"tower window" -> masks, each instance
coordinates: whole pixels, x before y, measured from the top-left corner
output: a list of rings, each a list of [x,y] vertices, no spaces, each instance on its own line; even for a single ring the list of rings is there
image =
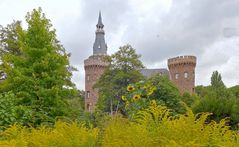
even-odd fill
[[[97,47],[100,48],[100,45]]]
[[[87,81],[91,80],[90,79],[90,76],[88,74],[87,76]]]
[[[184,72],[184,78],[188,78],[188,73],[186,72]]]
[[[87,91],[87,98],[90,98],[90,91]]]
[[[175,75],[175,79],[178,79],[179,78],[179,74],[177,72]]]

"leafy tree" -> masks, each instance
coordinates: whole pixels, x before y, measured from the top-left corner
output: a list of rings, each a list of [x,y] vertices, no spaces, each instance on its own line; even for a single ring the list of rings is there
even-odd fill
[[[223,118],[228,117],[230,118],[231,122],[230,121],[231,126],[236,127],[239,122],[239,103],[238,99],[234,96],[230,90],[226,88],[221,79],[221,75],[216,71],[217,72],[213,72],[211,79],[212,86],[206,87],[206,91],[208,91],[203,95],[201,95],[201,101],[200,101],[193,106],[193,108],[194,112],[198,113],[199,112],[209,112],[213,113],[210,118],[214,120],[218,121]]]
[[[168,108],[173,110],[173,112],[180,113],[185,112],[185,109],[182,103],[181,102],[181,96],[179,91],[173,83],[165,76],[156,75],[152,77],[146,82],[150,84],[151,84],[156,87],[157,90],[150,96],[153,98],[154,98],[160,102],[160,104],[162,104],[168,107]]]
[[[27,14],[26,19],[28,26],[27,30],[23,30],[20,24],[16,24],[14,35],[16,34],[16,37],[10,38],[12,37],[7,38],[10,42],[14,42],[15,46],[9,43],[5,46],[10,48],[0,48],[5,53],[1,55],[2,61],[2,65],[0,66],[0,70],[7,74],[7,79],[2,82],[0,86],[0,91],[5,92],[12,91],[18,100],[18,104],[30,110],[29,116],[30,119],[25,121],[26,124],[30,123],[33,125],[37,125],[43,122],[54,122],[56,117],[61,116],[66,116],[69,112],[69,108],[65,99],[74,91],[74,84],[70,81],[72,73],[71,72],[73,68],[69,65],[69,55],[56,39],[55,31],[50,23],[50,20],[45,17],[40,8],[38,10],[34,9],[32,12]],[[20,48],[20,54],[14,54],[19,50]],[[17,51],[13,51],[13,47],[16,47]],[[23,112],[22,117],[25,115]]]
[[[211,84],[212,88],[217,89],[221,88],[225,88],[225,86],[222,80],[221,74],[217,71],[214,71],[211,77]]]
[[[200,97],[199,96],[195,94],[191,94],[187,92],[183,93],[181,100],[185,103],[188,105],[187,106],[191,107],[194,103],[200,100]]]
[[[19,21],[14,21],[14,22],[6,26],[7,27],[0,26],[0,57],[2,58],[6,53],[10,53],[16,55],[20,55],[21,52],[19,44],[18,37],[17,28],[21,27],[21,22]]]
[[[6,26],[7,27],[0,26],[0,61],[2,60],[3,56],[7,53],[13,54],[16,55],[20,55],[21,53],[21,52],[18,41],[17,28],[20,27],[20,21],[14,21],[13,23]],[[2,71],[0,71],[0,80],[4,80],[6,77],[6,73],[5,73]]]
[[[182,103],[181,98],[180,92],[178,90],[168,78],[167,76],[155,75],[154,76],[150,78],[145,81],[141,81],[133,84],[131,84],[127,87],[127,91],[129,91],[124,95],[122,97],[122,103],[123,103],[125,107],[124,112],[129,118],[133,118],[135,114],[139,111],[148,107],[152,102],[165,106],[170,109],[173,114],[184,113],[186,109],[184,104]]]
[[[234,86],[228,89],[238,98],[239,98],[239,85],[235,85],[237,86]]]
[[[211,90],[211,86],[207,86],[199,85],[195,87],[195,92],[198,96],[203,97],[209,92],[211,91],[210,88]]]
[[[136,53],[135,49],[133,48],[129,45],[126,45],[119,48],[119,51],[110,56],[106,59],[109,63],[109,65],[101,77],[96,84],[95,87],[99,89],[99,95],[98,108],[103,111],[108,112],[118,111],[121,107],[120,103],[121,96],[125,94],[126,92],[125,87],[131,83],[134,83],[143,79],[144,77],[141,75],[140,70],[144,67],[142,63],[139,59],[141,56],[137,54]]]

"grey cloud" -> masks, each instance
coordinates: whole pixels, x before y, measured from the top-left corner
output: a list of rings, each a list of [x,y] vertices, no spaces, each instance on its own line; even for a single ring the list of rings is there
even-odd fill
[[[201,75],[208,74],[208,69],[220,68],[227,78],[224,79],[230,79],[230,74],[226,74],[223,69],[227,70],[231,63],[232,59],[236,60],[235,53],[237,48],[234,46],[235,50],[230,52],[232,54],[225,54],[216,48],[220,47],[215,45],[211,48],[213,44],[220,44],[221,40],[229,44],[234,43],[226,40],[235,37],[235,35],[230,38],[224,38],[225,34],[225,28],[233,28],[229,35],[234,34],[239,25],[239,0],[172,0],[172,5],[167,11],[163,11],[161,4],[155,2],[155,6],[146,11],[142,10],[138,8],[139,4],[146,5],[148,1],[137,1],[107,0],[81,0],[80,2],[76,0],[67,2],[56,1],[52,2],[38,2],[32,1],[33,4],[25,7],[34,6],[43,3],[42,7],[49,19],[53,20],[53,25],[57,30],[58,38],[67,50],[72,53],[70,60],[73,65],[77,67],[79,71],[74,73],[73,79],[80,89],[84,89],[84,71],[83,62],[92,52],[93,43],[95,38],[95,26],[97,22],[99,9],[102,12],[103,22],[105,26],[106,38],[110,52],[114,52],[118,47],[127,43],[131,44],[142,56],[142,60],[146,66],[150,67],[161,68],[167,66],[165,61],[170,57],[187,54],[192,54],[198,56],[197,81],[207,81]],[[17,12],[24,11],[31,11],[33,8],[27,10],[16,7]],[[207,50],[212,50],[216,52],[217,58],[213,59],[213,52]],[[73,5],[77,5],[74,9],[74,15],[70,12]],[[15,11],[11,11],[12,15],[18,15]],[[58,2],[57,10],[55,8],[55,2]],[[224,45],[223,51],[228,45]],[[3,15],[0,9],[0,15]],[[159,65],[161,67],[155,67]],[[76,9],[78,6],[79,10]]]
[[[178,1],[173,1],[173,4],[170,10],[163,18],[158,18],[156,14],[152,20],[157,19],[162,20],[157,23],[147,22],[141,24],[129,23],[128,31],[126,31],[128,38],[126,39],[133,42],[138,50],[142,54],[144,59],[147,64],[151,64],[154,62],[158,62],[164,60],[168,57],[172,56],[176,56],[182,54],[194,54],[200,56],[204,52],[206,47],[211,44],[217,41],[223,34],[224,24],[223,24],[226,19],[230,22],[230,20],[238,20],[239,16],[237,12],[239,9],[239,1],[232,1],[214,0],[210,1],[206,0],[198,1]],[[157,10],[153,10],[157,15]],[[140,34],[136,32],[140,29]],[[239,24],[239,21],[236,23]]]

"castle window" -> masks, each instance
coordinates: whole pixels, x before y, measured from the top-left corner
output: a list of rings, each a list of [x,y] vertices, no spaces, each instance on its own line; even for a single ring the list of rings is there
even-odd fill
[[[177,72],[175,75],[175,79],[178,79],[179,78],[179,74]]]
[[[90,79],[90,76],[88,74],[87,76],[87,81],[91,80]]]
[[[90,98],[90,91],[87,91],[87,98]]]
[[[184,78],[188,78],[188,73],[186,72],[184,72]]]

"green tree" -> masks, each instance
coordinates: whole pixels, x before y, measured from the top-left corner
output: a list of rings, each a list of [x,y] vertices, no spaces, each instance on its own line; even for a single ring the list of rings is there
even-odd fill
[[[237,86],[230,87],[229,89],[239,100],[239,85],[235,85]]]
[[[106,59],[109,63],[109,65],[101,77],[97,82],[94,88],[98,88],[99,92],[99,100],[97,105],[99,109],[105,112],[110,112],[117,111],[121,109],[120,100],[121,100],[121,96],[125,94],[126,92],[125,87],[127,87],[130,83],[134,83],[139,81],[143,79],[144,77],[140,74],[140,69],[144,68],[142,62],[138,59],[142,56],[136,54],[136,50],[129,45],[126,45],[119,48],[119,51],[110,56]]]
[[[173,83],[165,76],[156,75],[148,79],[147,84],[153,85],[156,89],[152,95],[150,96],[152,100],[153,99],[157,100],[159,103],[159,104],[167,106],[169,109],[173,110],[173,112],[177,113],[181,113],[185,112],[185,108],[182,103],[181,100],[182,98],[179,91]]]
[[[7,25],[6,27],[0,26],[0,57],[2,58],[6,53],[10,53],[16,55],[20,55],[21,52],[18,39],[17,28],[20,29],[21,27],[21,22],[19,21],[15,21],[12,23]]]
[[[239,122],[239,102],[238,100],[229,89],[226,88],[221,79],[221,76],[217,71],[212,73],[211,82],[212,86],[204,87],[204,91],[207,91],[202,95],[201,96],[201,100],[196,103],[193,107],[194,112],[198,113],[201,112],[209,112],[213,113],[210,118],[217,121],[226,117],[230,117],[231,123],[230,121],[231,126],[236,127]]]
[[[133,84],[131,84],[127,87],[127,91],[129,91],[124,95],[122,97],[122,101],[121,101],[124,105],[124,112],[129,118],[133,118],[136,113],[141,110],[149,107],[152,103],[156,103],[160,105],[166,106],[170,109],[173,114],[184,113],[186,109],[184,104],[183,104],[181,100],[181,96],[179,91],[168,78],[167,76],[163,76],[156,74],[145,81],[141,81]]]
[[[186,92],[184,93],[183,94],[181,99],[185,104],[186,102],[187,106],[191,107],[194,103],[200,100],[200,97],[196,94],[192,93],[194,94],[191,94],[187,92]]]
[[[217,71],[214,71],[211,77],[211,84],[212,88],[217,89],[221,88],[225,88],[225,86],[222,80],[221,74]]]
[[[195,87],[195,92],[198,96],[203,97],[209,92],[211,91],[210,88],[211,90],[211,86],[207,86],[199,85]]]
[[[71,81],[72,71],[73,68],[69,65],[69,55],[56,39],[55,31],[52,27],[50,20],[45,17],[40,8],[37,11],[35,8],[32,12],[27,14],[26,19],[28,26],[27,30],[23,30],[19,24],[16,25],[16,36],[13,41],[16,46],[16,50],[20,48],[21,55],[6,51],[1,57],[2,63],[0,67],[0,70],[7,74],[7,78],[0,84],[0,91],[5,92],[12,91],[18,100],[18,105],[24,106],[29,111],[30,119],[25,121],[26,124],[30,123],[33,125],[37,125],[43,122],[54,122],[56,117],[61,116],[66,116],[69,112],[69,108],[65,99],[74,91],[74,85]],[[12,44],[9,44],[10,51],[13,49]],[[22,117],[25,115],[23,112]],[[10,36],[9,40],[12,40]],[[5,50],[3,47],[1,50]]]
[[[17,28],[20,27],[20,21],[14,21],[13,23],[6,26],[7,27],[0,26],[0,59],[1,63],[2,61],[3,56],[7,53],[15,54],[16,55],[20,55],[21,51],[19,45],[17,33]],[[6,78],[6,74],[2,71],[0,71],[0,80],[4,80]]]

